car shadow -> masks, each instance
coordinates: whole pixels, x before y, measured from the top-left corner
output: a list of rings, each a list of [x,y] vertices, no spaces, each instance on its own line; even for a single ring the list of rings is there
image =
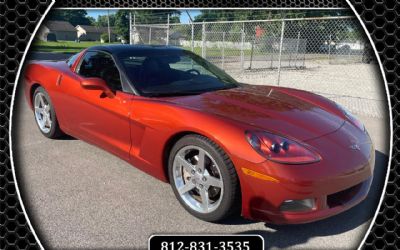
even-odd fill
[[[375,214],[382,192],[387,171],[388,156],[379,151],[375,151],[376,156],[375,161],[374,178],[368,195],[366,199],[356,206],[347,211],[332,217],[319,221],[305,224],[291,225],[275,225],[266,223],[265,226],[266,230],[251,230],[238,233],[240,234],[259,234],[264,238],[266,250],[273,247],[284,248],[289,247],[307,242],[310,238],[325,236],[340,234],[354,229],[372,219]],[[222,224],[248,224],[253,222],[244,219],[232,218],[233,219]],[[364,226],[367,231],[369,224]],[[360,234],[360,238],[364,236],[364,234]]]
[[[52,140],[62,140],[60,141],[65,140],[79,140],[69,135],[65,134],[64,134],[59,137]]]
[[[234,215],[222,221],[218,222],[216,222],[216,224],[227,225],[242,225],[258,223],[258,222],[251,220],[246,219],[242,217],[239,215]]]

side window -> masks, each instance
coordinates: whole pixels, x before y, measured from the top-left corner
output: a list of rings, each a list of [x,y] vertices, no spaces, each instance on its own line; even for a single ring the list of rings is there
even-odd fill
[[[74,64],[78,58],[79,57],[79,53],[76,54],[70,57],[67,61],[67,65],[71,68]]]
[[[103,79],[112,90],[122,90],[120,74],[118,69],[116,66],[114,61],[111,56],[105,53],[99,52],[87,52],[84,56],[77,71],[78,74],[84,77],[97,77]]]

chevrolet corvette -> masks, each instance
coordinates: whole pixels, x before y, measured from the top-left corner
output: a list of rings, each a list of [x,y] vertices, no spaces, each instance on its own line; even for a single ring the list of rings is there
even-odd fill
[[[189,213],[200,219],[213,222],[220,221],[234,214],[240,214],[245,218],[279,224],[307,223],[329,217],[349,209],[362,201],[367,196],[373,177],[375,151],[370,138],[363,124],[345,108],[319,95],[305,91],[274,86],[259,86],[240,83],[223,71],[198,55],[180,48],[165,46],[108,45],[90,47],[64,61],[29,61],[24,74],[24,91],[40,132],[48,138],[57,138],[66,134],[95,145],[123,159],[132,165],[162,181],[170,183],[176,198]]]

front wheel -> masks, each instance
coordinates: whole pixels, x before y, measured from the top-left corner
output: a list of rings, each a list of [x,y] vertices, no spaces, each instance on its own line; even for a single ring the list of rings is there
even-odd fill
[[[63,134],[59,126],[55,112],[52,103],[48,94],[43,87],[37,87],[33,95],[33,100],[34,112],[36,123],[40,130],[43,135],[49,138],[56,138],[62,136]]]
[[[187,211],[193,215],[203,220],[214,222],[222,220],[236,212],[240,211],[241,206],[240,201],[240,187],[238,178],[234,167],[228,156],[217,144],[205,137],[198,135],[188,135],[179,140],[172,149],[169,158],[169,177],[172,188],[178,200]]]

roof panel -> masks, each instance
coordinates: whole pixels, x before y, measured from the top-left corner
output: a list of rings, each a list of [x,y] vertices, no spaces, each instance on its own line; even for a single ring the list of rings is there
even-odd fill
[[[70,23],[66,21],[55,21],[51,20],[53,21],[47,21],[43,24],[51,31],[71,31],[76,32],[76,28]]]

